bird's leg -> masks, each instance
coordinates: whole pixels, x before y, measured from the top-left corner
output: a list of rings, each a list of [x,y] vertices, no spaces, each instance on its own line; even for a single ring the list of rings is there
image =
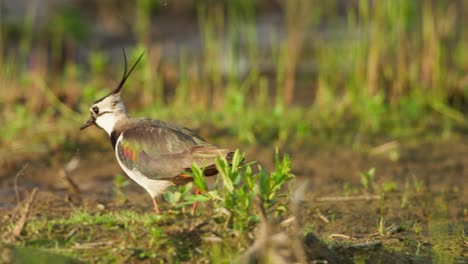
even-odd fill
[[[157,200],[156,201],[156,197],[152,197],[152,199],[154,207],[155,213],[158,214],[160,213],[160,211]]]
[[[199,202],[195,201],[192,207],[192,214],[195,214],[198,204],[198,203]],[[194,186],[194,189],[195,195],[199,195],[201,193],[199,189],[198,188]]]

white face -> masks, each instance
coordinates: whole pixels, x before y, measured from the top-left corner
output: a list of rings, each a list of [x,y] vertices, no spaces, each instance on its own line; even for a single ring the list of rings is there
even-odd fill
[[[115,125],[119,120],[125,116],[125,108],[120,98],[119,94],[113,94],[97,102],[90,107],[90,111],[91,115],[95,118],[95,124],[99,127],[103,129],[110,135],[112,132]]]

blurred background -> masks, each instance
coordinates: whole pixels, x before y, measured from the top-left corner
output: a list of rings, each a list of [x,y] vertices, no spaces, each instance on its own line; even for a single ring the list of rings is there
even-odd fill
[[[227,1],[177,0],[99,1],[77,0],[0,0],[0,166],[17,169],[20,160],[43,159],[45,154],[49,155],[109,149],[109,144],[102,131],[90,129],[80,133],[78,128],[88,117],[88,109],[92,103],[115,87],[123,71],[122,47],[126,49],[131,65],[143,51],[145,57],[124,86],[123,98],[131,115],[172,121],[195,129],[206,138],[223,145],[263,148],[306,149],[322,143],[349,146],[357,146],[391,138],[436,136],[449,137],[454,133],[466,131],[466,119],[468,88],[468,1],[460,0],[394,0],[382,1],[360,0],[256,0],[231,0]]]

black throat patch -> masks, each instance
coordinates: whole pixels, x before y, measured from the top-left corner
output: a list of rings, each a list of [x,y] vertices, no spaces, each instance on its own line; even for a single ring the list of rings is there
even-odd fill
[[[112,131],[110,135],[110,140],[113,147],[113,149],[115,149],[116,143],[121,133],[116,131]]]

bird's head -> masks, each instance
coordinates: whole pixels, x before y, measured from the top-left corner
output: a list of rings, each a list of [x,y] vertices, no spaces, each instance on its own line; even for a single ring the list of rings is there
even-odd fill
[[[110,93],[102,98],[95,101],[89,109],[91,116],[80,128],[80,131],[92,125],[95,125],[103,129],[110,135],[115,125],[119,119],[126,116],[126,112],[125,107],[122,101],[120,96],[120,92],[126,80],[130,75],[133,70],[143,56],[143,53],[127,73],[127,62],[126,58],[125,51],[123,51],[125,64],[124,72],[121,80],[117,87]]]

